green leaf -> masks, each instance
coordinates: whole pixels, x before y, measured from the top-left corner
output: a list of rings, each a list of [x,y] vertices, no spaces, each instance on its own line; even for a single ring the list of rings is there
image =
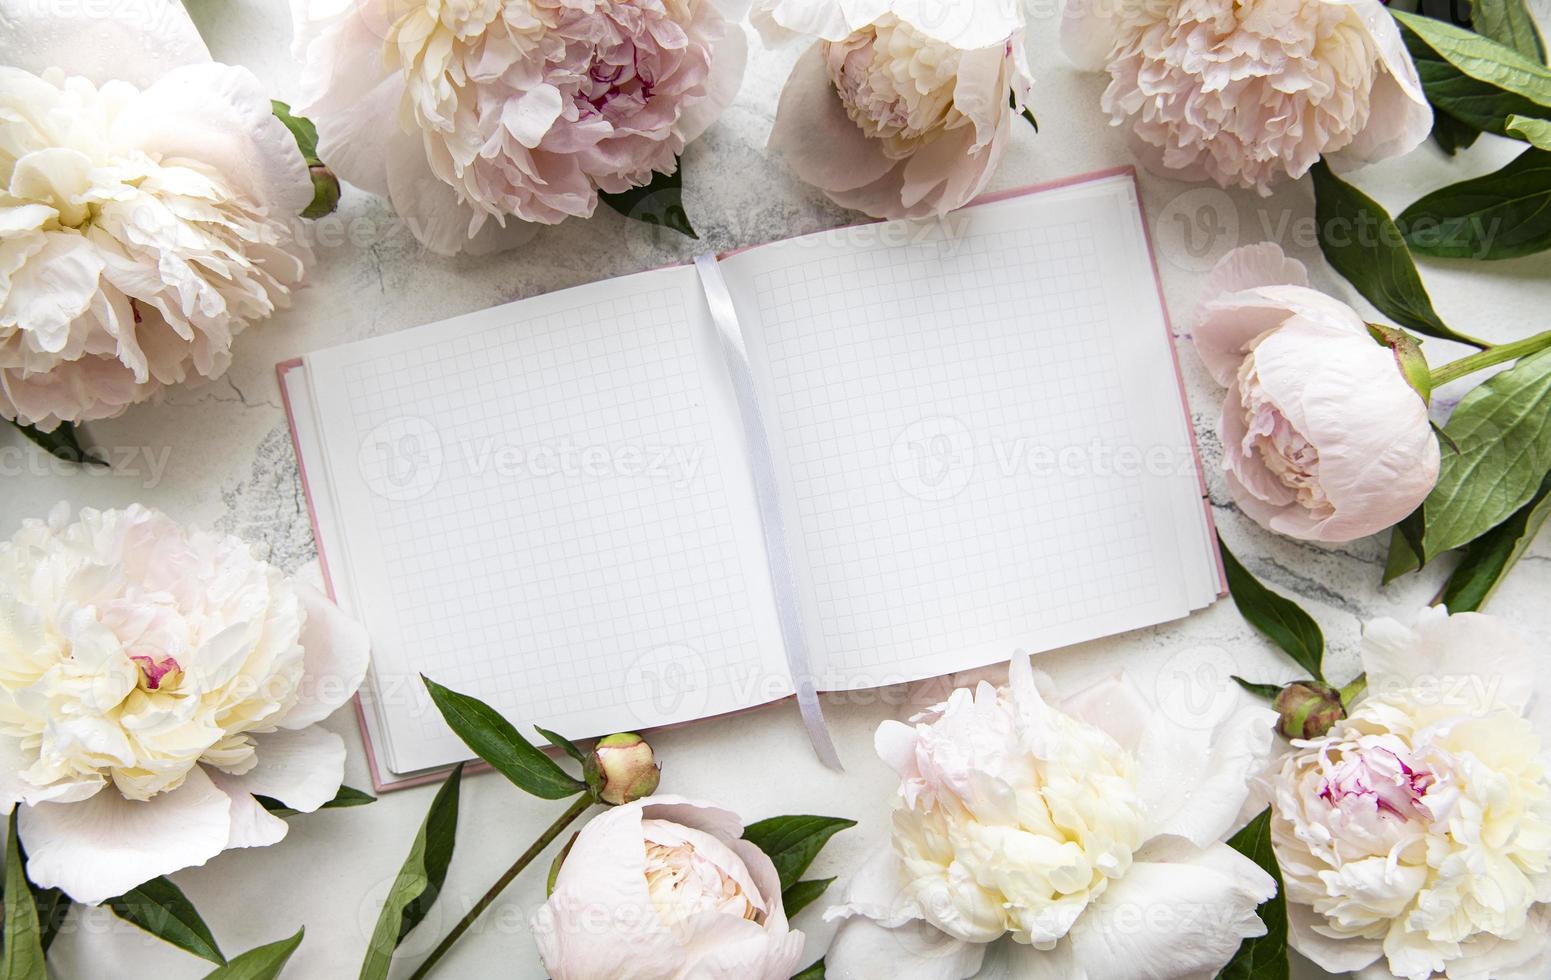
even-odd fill
[[[799,881],[783,891],[782,897],[785,914],[790,918],[819,898],[836,879],[832,877],[824,879],[811,879]]]
[[[27,880],[17,826],[19,807],[12,809],[9,821],[5,875],[4,931],[3,950],[0,954],[0,980],[48,980],[37,908],[31,897],[30,884]]]
[[[39,889],[33,885],[34,902],[37,909],[41,933],[41,945],[46,954],[54,940],[68,918],[74,902],[58,888]]]
[[[1271,844],[1271,811],[1267,808],[1227,842],[1230,846],[1253,861],[1276,881],[1276,895],[1258,907],[1258,913],[1267,928],[1266,935],[1244,940],[1235,955],[1218,975],[1218,980],[1287,980],[1291,972],[1287,946],[1288,924],[1282,877]]]
[[[1479,610],[1491,596],[1507,573],[1529,547],[1551,513],[1551,473],[1548,473],[1534,497],[1505,521],[1470,543],[1461,562],[1452,572],[1443,589],[1441,601],[1451,613]]]
[[[463,765],[459,764],[444,781],[432,802],[398,875],[389,891],[369,942],[359,976],[361,980],[383,980],[388,974],[393,954],[402,939],[422,920],[434,903],[443,885],[454,849]]]
[[[452,730],[480,757],[524,791],[545,799],[564,799],[586,790],[586,784],[565,772],[554,760],[523,738],[515,727],[481,700],[446,689],[421,675],[432,699]]]
[[[349,808],[374,803],[377,798],[361,790],[342,785],[334,798],[324,803],[319,809]],[[275,816],[286,817],[297,815],[298,811],[275,799],[263,796],[255,796],[256,800],[268,811]]]
[[[1534,497],[1551,465],[1551,348],[1526,357],[1469,392],[1458,404],[1444,430],[1462,451],[1444,453],[1438,482],[1424,502],[1425,527],[1421,555],[1425,561],[1470,542],[1506,520]]]
[[[792,977],[791,980],[825,980],[825,961],[821,959]]]
[[[175,884],[164,876],[151,880],[124,894],[105,902],[117,916],[164,941],[199,957],[218,964],[225,964],[227,960],[220,950],[209,928],[202,919],[192,903]]]
[[[1262,698],[1268,701],[1274,701],[1282,689],[1279,685],[1252,682],[1236,675],[1230,675],[1233,680],[1242,688],[1251,694]]]
[[[1425,526],[1421,506],[1390,531],[1390,553],[1383,564],[1383,585],[1387,585],[1408,572],[1413,572],[1422,567],[1422,530]]]
[[[1483,348],[1484,344],[1455,332],[1442,322],[1433,307],[1399,229],[1380,205],[1336,176],[1322,159],[1312,169],[1316,198],[1316,223],[1320,248],[1331,265],[1382,313],[1401,325],[1432,336],[1450,339]]]
[[[1433,128],[1430,135],[1444,152],[1451,156],[1463,149],[1467,149],[1476,142],[1480,135],[1481,131],[1443,112],[1435,112]]]
[[[1508,135],[1520,138],[1542,150],[1551,150],[1551,121],[1529,118],[1512,114],[1508,119],[1506,127]]]
[[[1401,25],[1401,34],[1414,60],[1426,95],[1434,107],[1476,128],[1503,136],[1508,116],[1516,114],[1541,119],[1551,113],[1551,70],[1508,47],[1473,32],[1439,20],[1390,9]]]
[[[1323,681],[1322,662],[1325,645],[1322,631],[1313,618],[1294,602],[1266,588],[1240,563],[1219,536],[1219,546],[1231,596],[1243,618],[1284,651],[1316,680]]]
[[[274,980],[280,973],[303,939],[305,932],[304,927],[289,938],[249,950],[232,959],[229,963],[207,974],[205,980]]]
[[[1471,7],[1472,26],[1481,34],[1510,48],[1529,59],[1544,63],[1546,54],[1542,38],[1523,0],[1472,0]]]
[[[539,726],[535,725],[535,729],[551,745],[562,750],[573,759],[586,765],[587,755],[572,741],[559,734]]]
[[[314,123],[307,118],[295,115],[291,111],[289,105],[278,100],[272,100],[272,109],[274,114],[291,132],[304,159],[309,166],[322,164],[317,155],[318,134]]]
[[[698,239],[683,206],[682,193],[682,173],[680,159],[676,158],[673,170],[669,173],[655,172],[652,179],[648,184],[617,193],[599,192],[599,200],[625,217],[651,225],[666,227],[694,239]]]
[[[801,815],[775,817],[749,825],[745,830],[744,839],[754,844],[770,858],[778,872],[783,890],[795,885],[822,848],[836,833],[854,826],[857,821],[840,818]]]
[[[92,455],[81,447],[78,437],[78,430],[70,423],[62,423],[51,432],[45,433],[33,426],[11,421],[11,425],[18,429],[25,437],[56,458],[72,463],[107,467],[107,460]]]
[[[1494,173],[1449,185],[1426,195],[1405,209],[1397,219],[1409,245],[1417,252],[1438,257],[1494,260],[1518,257],[1551,248],[1551,152],[1531,147]],[[1546,123],[1547,131],[1551,135],[1551,123]]]

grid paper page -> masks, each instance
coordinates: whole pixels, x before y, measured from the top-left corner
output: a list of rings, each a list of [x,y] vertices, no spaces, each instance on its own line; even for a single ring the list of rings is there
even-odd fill
[[[758,526],[740,485],[741,459],[727,454],[703,377],[693,276],[653,273],[531,301],[451,322],[308,358],[334,486],[346,503],[340,510],[358,603],[374,637],[374,670],[395,772],[442,764],[468,755],[419,692],[418,673],[485,700],[509,718],[580,736],[683,720],[749,705],[751,680],[764,677],[770,612],[762,555],[745,549]]]
[[[827,688],[867,687],[1004,660],[1017,648],[1043,649],[1184,615],[1191,605],[1180,572],[1175,521],[1201,502],[1155,295],[1142,306],[1123,281],[1153,280],[1143,252],[1119,235],[1129,198],[1113,187],[1056,201],[1013,200],[962,212],[957,228],[911,225],[913,241],[854,244],[838,233],[757,250],[727,262],[770,417],[805,580],[807,624]]]

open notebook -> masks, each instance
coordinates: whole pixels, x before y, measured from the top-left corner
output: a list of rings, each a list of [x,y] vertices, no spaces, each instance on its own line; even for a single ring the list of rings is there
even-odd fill
[[[990,200],[936,222],[870,224],[769,244],[711,261],[599,282],[324,351],[280,367],[325,571],[339,603],[369,626],[375,654],[360,705],[379,788],[470,756],[429,704],[419,674],[487,701],[507,717],[577,737],[684,722],[785,698],[798,690],[793,664],[805,664],[818,691],[868,688],[961,670],[1181,617],[1221,592],[1211,524],[1132,174],[1127,169]]]

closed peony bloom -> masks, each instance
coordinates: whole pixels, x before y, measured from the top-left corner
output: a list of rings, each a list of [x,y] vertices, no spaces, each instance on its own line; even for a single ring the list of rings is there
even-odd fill
[[[593,213],[600,190],[615,193],[649,183],[654,173],[672,173],[684,146],[703,132],[731,101],[740,82],[746,53],[742,31],[726,22],[710,0],[292,0],[296,56],[305,64],[298,110],[316,121],[320,156],[343,179],[388,198],[421,243],[441,254],[509,248],[526,238],[525,222],[552,223]]]
[[[1393,351],[1373,340],[1360,316],[1347,305],[1309,288],[1305,268],[1269,242],[1229,252],[1212,273],[1196,316],[1195,345],[1212,376],[1228,388],[1219,424],[1228,486],[1241,509],[1265,528],[1293,537],[1330,542],[1347,541],[1381,531],[1406,517],[1422,502],[1437,480],[1441,457],[1424,402],[1403,376]]]
[[[291,287],[301,279],[307,249],[293,237],[292,223],[313,197],[307,165],[256,79],[245,69],[213,63],[181,6],[171,0],[133,0],[104,6],[70,5],[49,14],[23,0],[0,0],[0,145],[0,417],[52,431],[59,424],[114,417],[173,383],[219,377],[228,369],[236,336],[287,303]]]
[[[316,725],[355,693],[367,664],[365,632],[312,589],[289,581],[235,538],[182,528],[163,515],[138,506],[119,511],[83,510],[73,524],[63,504],[45,522],[29,521],[0,551],[0,797],[7,813],[20,804],[19,826],[30,880],[42,887],[58,887],[79,902],[96,904],[160,875],[203,863],[227,848],[265,846],[284,838],[287,825],[254,799],[262,795],[308,813],[334,797],[341,783],[345,751],[341,737]]]
[[[1286,886],[1292,946],[1330,972],[1362,971],[1362,977],[1396,976],[1414,980],[1544,980],[1551,972],[1551,715],[1546,671],[1520,640],[1491,616],[1425,609],[1412,629],[1386,618],[1367,625],[1362,653],[1370,694],[1323,738],[1295,742],[1273,779],[1273,842]]]
[[[828,976],[840,980],[898,977],[968,978],[983,969],[989,942],[1009,936],[997,949],[1006,976],[1134,980],[1140,963],[1158,980],[1215,974],[1247,937],[1265,934],[1255,908],[1276,891],[1273,879],[1219,840],[1235,822],[1248,794],[1247,781],[1269,754],[1274,713],[1245,702],[1214,728],[1184,729],[1153,709],[1124,678],[1110,679],[1059,701],[1041,693],[1027,656],[1013,660],[1007,687],[962,688],[908,724],[885,722],[875,738],[880,756],[900,777],[889,849],[879,852],[848,885],[843,903],[826,914],[844,920],[826,960]]]
[[[654,980],[788,980],[803,953],[803,934],[789,930],[782,904],[780,879],[770,859],[742,837],[743,827],[735,814],[713,806],[670,796],[657,796],[616,807],[592,819],[575,839],[560,869],[548,902],[533,915],[531,925],[544,965],[554,980],[600,980],[604,978],[650,978]]]
[[[758,0],[752,16],[768,38],[779,39],[795,33],[816,38],[797,63],[783,91],[770,141],[797,175],[841,205],[881,218],[940,216],[967,203],[986,186],[1005,150],[1032,86],[1024,55],[1023,19],[1017,3],[896,0],[869,3],[822,0]]]
[[[1413,64],[1392,18],[1379,0],[1066,0],[1062,24],[1062,46],[1080,67],[1107,71],[1111,79],[1100,103],[1116,125],[1130,123],[1139,154],[1158,170],[1178,171],[1182,179],[1211,179],[1223,186],[1253,188],[1265,195],[1279,180],[1301,177],[1324,154],[1335,167],[1356,166],[1408,152],[1428,136],[1433,118]]]

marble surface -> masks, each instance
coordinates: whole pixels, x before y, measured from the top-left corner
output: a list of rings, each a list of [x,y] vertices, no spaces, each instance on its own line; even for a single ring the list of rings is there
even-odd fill
[[[178,517],[244,536],[282,568],[316,581],[319,570],[273,371],[275,362],[343,341],[376,335],[568,286],[684,260],[698,250],[758,243],[859,220],[804,186],[763,150],[779,88],[796,51],[766,51],[755,40],[744,86],[726,116],[684,154],[686,203],[702,242],[652,232],[609,211],[537,232],[529,246],[503,255],[449,260],[422,253],[382,201],[348,188],[338,214],[315,227],[318,259],[292,309],[243,335],[227,377],[88,428],[88,441],[113,453],[113,470],[76,470],[42,456],[8,428],[0,432],[0,534],[63,499],[76,506],[114,507],[140,500]],[[1306,180],[1264,199],[1142,175],[1142,184],[1221,533],[1251,569],[1271,586],[1294,595],[1320,620],[1329,640],[1328,675],[1341,682],[1354,673],[1361,622],[1382,614],[1407,619],[1435,593],[1447,569],[1434,567],[1384,589],[1379,582],[1385,543],[1374,538],[1328,548],[1279,538],[1256,527],[1231,504],[1220,476],[1215,422],[1220,396],[1183,333],[1206,269],[1231,246],[1270,238],[1311,265],[1317,285],[1346,298],[1354,292],[1321,262],[1313,240],[1312,190]],[[293,818],[288,839],[271,849],[231,852],[176,876],[230,954],[308,928],[287,977],[353,977],[380,904],[430,800],[430,787],[390,793],[370,807]],[[876,724],[899,711],[897,690],[832,699],[826,708],[849,770],[841,776],[818,764],[789,705],[662,734],[654,740],[665,766],[663,790],[718,801],[751,820],[784,812],[848,815],[861,823],[827,848],[814,872],[842,875],[885,837],[890,778],[869,748]],[[1208,717],[1228,696],[1229,672],[1265,681],[1293,678],[1296,669],[1247,627],[1230,603],[1223,602],[1184,621],[1048,654],[1038,664],[1064,684],[1126,668],[1164,709],[1188,718]],[[1104,78],[1074,71],[1057,53],[1055,5],[1047,0],[1034,8],[1028,39],[1040,132],[1021,124],[991,189],[1014,187],[1132,161],[1124,137],[1097,111]],[[562,807],[526,797],[495,775],[466,781],[457,854],[439,906],[405,944],[404,961],[422,954]],[[1551,254],[1498,263],[1425,262],[1422,272],[1443,318],[1465,332],[1504,341],[1544,329],[1551,304]],[[101,910],[78,911],[50,958],[59,977],[203,977],[208,965],[150,939]],[[189,0],[216,58],[249,66],[284,100],[296,85],[287,6],[274,0]],[[543,867],[520,878],[450,956],[441,977],[543,977],[524,923],[542,897]],[[1517,145],[1489,137],[1453,161],[1431,147],[1355,174],[1354,181],[1395,212],[1431,188],[1495,169],[1514,155]],[[1544,535],[1491,605],[1544,647],[1551,632],[1551,535]],[[342,711],[328,722],[349,744],[348,783],[369,786],[354,716]],[[796,917],[817,957],[829,935],[815,908]],[[1427,342],[1434,363],[1459,355],[1444,342]],[[1444,390],[1438,404],[1445,412],[1460,392]],[[1295,976],[1323,975],[1301,963]]]

